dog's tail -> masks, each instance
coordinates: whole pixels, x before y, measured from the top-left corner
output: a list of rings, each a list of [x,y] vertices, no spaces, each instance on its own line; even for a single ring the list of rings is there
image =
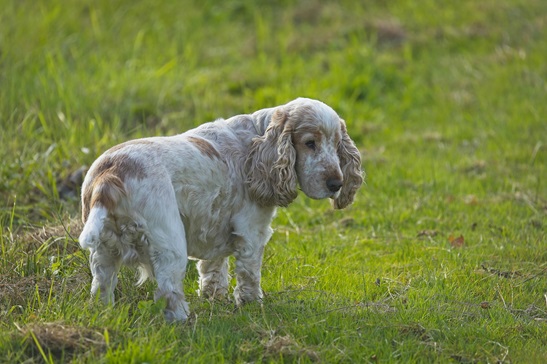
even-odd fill
[[[79,244],[84,249],[95,248],[99,242],[101,233],[103,232],[105,220],[109,212],[113,212],[121,198],[126,194],[123,181],[117,176],[106,171],[104,173],[96,177],[89,183],[84,185],[82,193],[82,218],[85,225],[83,230],[79,238]]]

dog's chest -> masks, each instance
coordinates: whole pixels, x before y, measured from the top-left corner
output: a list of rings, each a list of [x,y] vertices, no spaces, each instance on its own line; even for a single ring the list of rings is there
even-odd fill
[[[233,243],[235,236],[231,233],[232,229],[228,219],[223,219],[201,218],[195,216],[190,219],[183,216],[183,221],[185,226],[187,243],[187,249],[189,257],[199,259],[210,260],[230,255],[234,250],[234,245]]]

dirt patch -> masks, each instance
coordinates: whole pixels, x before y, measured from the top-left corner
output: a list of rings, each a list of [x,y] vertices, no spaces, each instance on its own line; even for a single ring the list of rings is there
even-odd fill
[[[19,329],[20,333],[23,334],[25,343],[28,344],[29,354],[33,356],[41,356],[50,354],[58,358],[66,358],[79,353],[83,353],[89,351],[103,351],[106,347],[106,342],[104,336],[98,331],[92,329],[58,323],[42,323],[40,324],[31,324]]]
[[[278,335],[274,332],[272,332],[262,340],[265,356],[271,358],[278,358],[281,356],[287,358],[297,358],[306,357],[312,361],[319,361],[319,355],[313,350],[306,348],[301,345],[290,335]]]
[[[377,35],[377,39],[380,44],[390,44],[397,45],[401,44],[406,41],[407,37],[407,33],[402,24],[398,20],[394,19],[379,19],[367,24],[366,28],[373,31]]]

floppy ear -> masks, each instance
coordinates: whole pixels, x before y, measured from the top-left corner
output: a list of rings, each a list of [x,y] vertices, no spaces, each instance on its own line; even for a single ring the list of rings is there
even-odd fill
[[[269,124],[263,136],[255,137],[245,164],[246,181],[251,197],[263,206],[288,206],[297,196],[297,178],[295,169],[296,153],[291,141],[292,127],[288,121],[288,114],[283,108],[277,108],[273,113]]]
[[[354,198],[356,192],[363,182],[364,172],[361,168],[361,158],[360,153],[353,141],[349,137],[344,120],[340,119],[342,136],[340,143],[337,149],[337,153],[340,161],[340,165],[343,176],[343,187],[341,188],[339,196],[333,200],[332,204],[335,209],[342,209],[349,205],[353,202]]]

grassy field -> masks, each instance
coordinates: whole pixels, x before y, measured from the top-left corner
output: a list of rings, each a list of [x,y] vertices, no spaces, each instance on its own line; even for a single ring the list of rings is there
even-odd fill
[[[377,1],[178,1],[157,3],[132,0],[0,1],[0,362],[170,363],[175,362],[364,362],[547,363],[547,2],[543,0]],[[111,146],[131,138],[179,133],[210,120],[282,104],[301,95],[328,103],[347,121],[349,132],[362,152],[367,179],[352,208],[332,212],[328,202],[299,197],[289,208],[279,210],[263,267],[264,302],[235,309],[232,302],[210,302],[197,297],[197,272],[191,263],[184,285],[193,315],[186,324],[168,325],[161,315],[163,302],[153,303],[153,283],[136,288],[134,271],[123,269],[117,292],[118,304],[111,309],[89,300],[90,276],[86,253],[79,249],[78,171]]]

